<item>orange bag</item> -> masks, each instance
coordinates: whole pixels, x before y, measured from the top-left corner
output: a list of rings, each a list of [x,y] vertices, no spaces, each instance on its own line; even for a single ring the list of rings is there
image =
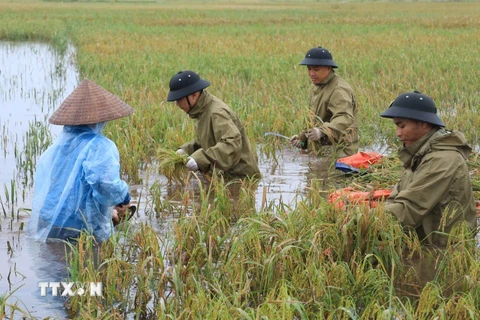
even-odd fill
[[[338,159],[335,164],[335,168],[342,171],[347,172],[360,172],[360,169],[366,169],[372,164],[379,162],[383,157],[381,154],[374,152],[359,152],[354,155]]]
[[[374,209],[377,206],[379,201],[383,201],[391,194],[392,190],[388,190],[384,189],[374,190],[370,192],[365,192],[359,191],[349,187],[347,187],[336,191],[330,194],[329,193],[328,202],[338,208],[343,208],[347,205],[367,205]]]

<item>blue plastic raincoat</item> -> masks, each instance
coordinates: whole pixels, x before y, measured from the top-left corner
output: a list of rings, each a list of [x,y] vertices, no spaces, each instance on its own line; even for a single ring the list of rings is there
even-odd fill
[[[44,241],[51,238],[62,239],[77,238],[81,230],[86,231],[94,235],[97,241],[103,241],[109,238],[112,232],[111,213],[113,206],[122,202],[129,197],[127,184],[120,177],[119,153],[116,145],[101,133],[106,123],[98,123],[93,125],[65,126],[60,136],[44,153],[40,158],[35,176],[34,192],[32,204],[32,212],[26,232],[37,240]]]

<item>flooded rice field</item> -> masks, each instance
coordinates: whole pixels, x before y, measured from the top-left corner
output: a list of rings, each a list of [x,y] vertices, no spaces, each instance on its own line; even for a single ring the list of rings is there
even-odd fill
[[[1,147],[0,170],[0,301],[6,297],[9,305],[16,305],[28,314],[22,314],[30,318],[42,319],[47,317],[62,319],[68,317],[64,307],[65,299],[59,296],[42,296],[38,282],[62,281],[68,277],[65,261],[66,246],[61,243],[39,243],[25,237],[25,227],[28,222],[36,160],[45,147],[60,133],[62,127],[48,124],[48,118],[60,104],[73,90],[79,82],[79,73],[75,66],[75,51],[71,48],[63,55],[58,54],[49,45],[0,42],[0,107],[3,112],[0,116]],[[256,188],[255,205],[259,209],[266,205],[280,204],[293,207],[308,191],[310,179],[314,178],[319,181],[328,177],[330,162],[288,147],[276,150],[276,159],[261,153],[261,146],[258,150],[260,168],[263,178]],[[170,207],[183,206],[182,197],[187,189],[199,189],[199,182],[193,178],[188,186],[168,186],[166,177],[152,172],[144,172],[142,185],[129,185],[133,203],[139,207],[132,224],[148,221],[161,235],[169,231],[169,222],[175,220],[175,215],[162,206],[162,202]],[[152,199],[152,188],[158,188],[159,199]],[[238,186],[233,185],[230,191],[233,198],[238,192]],[[432,276],[431,269],[427,268],[425,274]]]
[[[26,237],[24,229],[29,220],[35,163],[45,146],[58,136],[63,126],[48,125],[48,119],[65,98],[71,93],[79,82],[79,74],[74,64],[75,52],[71,48],[63,55],[58,54],[49,45],[36,43],[18,43],[0,42],[0,106],[3,112],[0,117],[1,134],[0,145],[2,152],[0,159],[0,253],[0,296],[7,297],[8,305],[15,305],[27,312],[26,316],[41,319],[48,317],[60,319],[68,317],[63,306],[65,299],[59,296],[42,296],[38,283],[47,281],[63,281],[68,275],[64,259],[67,248],[63,243],[38,243]],[[321,177],[327,170],[326,164],[315,157],[287,148],[277,151],[277,161],[259,153],[259,164],[263,177],[256,193],[256,206],[279,203],[293,205],[304,193],[310,176]],[[149,220],[156,230],[163,233],[168,227],[168,220],[174,218],[162,216],[158,219],[152,219],[153,203],[146,195],[153,184],[159,185],[161,201],[167,201],[171,205],[180,204],[181,196],[186,190],[182,188],[167,187],[167,179],[163,176],[149,173],[144,175],[144,185],[130,185],[130,190],[133,196],[132,203],[138,204],[138,212],[133,222]],[[199,187],[193,178],[189,188]],[[231,194],[235,194],[234,186]]]

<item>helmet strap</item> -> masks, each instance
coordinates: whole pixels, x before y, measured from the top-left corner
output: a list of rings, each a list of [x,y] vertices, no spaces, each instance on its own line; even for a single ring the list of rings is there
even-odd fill
[[[189,101],[189,97],[187,94],[186,99],[189,107],[189,111],[186,113],[189,113],[193,107],[191,104],[190,99]]]

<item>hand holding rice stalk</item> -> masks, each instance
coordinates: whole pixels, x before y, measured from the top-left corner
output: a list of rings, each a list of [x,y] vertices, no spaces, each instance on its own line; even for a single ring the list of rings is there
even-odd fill
[[[310,111],[305,120],[306,126],[306,128],[312,128],[321,127],[322,133],[328,140],[331,144],[335,144],[335,134],[332,129],[325,125],[325,123],[320,117],[316,115],[311,111]],[[343,138],[350,141],[355,134],[355,130],[352,128],[347,128],[343,133]]]
[[[158,153],[158,159],[160,159],[160,172],[164,174],[168,180],[168,184],[171,184],[173,182],[184,184],[185,182],[185,166],[188,160],[188,154],[180,154],[173,150],[161,148]]]
[[[137,207],[134,205],[132,205],[127,208],[126,204],[125,206],[115,206],[112,212],[112,221],[114,226],[118,225],[122,222],[126,222],[130,220],[132,218],[136,211]]]
[[[313,141],[317,141],[321,138],[326,137],[333,145],[334,141],[334,134],[332,130],[327,126],[325,126],[325,122],[311,110],[310,110],[304,118],[305,128],[307,128],[303,130],[303,132],[307,137],[308,139],[309,134],[312,129],[321,127],[321,133],[320,137]],[[315,147],[313,144],[313,151],[315,151]]]
[[[329,127],[325,126],[324,127],[325,123],[319,116],[316,115],[313,115],[313,124],[311,127],[312,128],[321,126],[323,130],[322,129],[323,134],[327,137],[330,142],[330,143],[334,143],[334,134],[332,130]],[[320,122],[320,126],[319,124]]]

